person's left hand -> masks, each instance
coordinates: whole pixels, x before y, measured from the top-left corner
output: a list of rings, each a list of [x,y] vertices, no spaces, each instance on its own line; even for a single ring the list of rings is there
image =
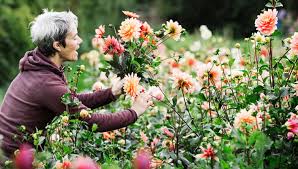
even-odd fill
[[[118,77],[114,79],[110,82],[112,82],[112,86],[111,91],[112,89],[112,94],[116,97],[120,96],[122,93],[123,83],[124,85],[123,78],[122,80]]]

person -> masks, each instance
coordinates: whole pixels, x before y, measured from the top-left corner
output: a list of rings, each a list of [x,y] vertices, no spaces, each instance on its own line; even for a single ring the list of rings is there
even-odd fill
[[[30,24],[31,35],[32,41],[37,47],[33,50],[26,52],[24,56],[19,63],[19,73],[11,83],[6,93],[0,109],[0,133],[3,137],[1,148],[6,156],[11,158],[15,150],[17,150],[22,143],[22,134],[18,129],[21,125],[25,126],[27,132],[32,133],[39,129],[45,129],[46,125],[56,116],[66,110],[66,106],[61,102],[61,98],[65,93],[69,92],[66,79],[63,72],[62,66],[65,61],[76,61],[78,58],[78,50],[82,40],[78,34],[78,18],[70,11],[57,12],[45,10]],[[136,121],[152,103],[150,96],[145,93],[139,93],[133,103],[131,108],[119,112],[106,114],[94,113],[90,116],[81,119],[91,125],[98,124],[100,132],[113,130],[128,126]],[[119,80],[118,83],[114,83],[111,88],[97,91],[92,93],[74,94],[81,101],[80,105],[74,107],[70,107],[68,111],[71,113],[79,112],[84,109],[94,109],[116,100],[122,92],[123,83]]]

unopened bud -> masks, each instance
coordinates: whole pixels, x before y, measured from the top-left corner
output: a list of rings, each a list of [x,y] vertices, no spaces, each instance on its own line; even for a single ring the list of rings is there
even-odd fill
[[[240,44],[238,43],[237,43],[233,46],[236,46],[234,47],[239,49],[240,48]]]

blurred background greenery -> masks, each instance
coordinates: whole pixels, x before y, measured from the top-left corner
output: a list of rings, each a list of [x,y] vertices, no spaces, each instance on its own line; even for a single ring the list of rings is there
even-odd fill
[[[207,0],[86,0],[82,1],[78,0],[0,0],[0,72],[0,102],[9,84],[18,72],[18,64],[19,60],[27,50],[34,48],[34,46],[31,42],[30,38],[29,23],[45,8],[52,9],[56,11],[71,10],[79,17],[79,33],[85,42],[81,45],[80,52],[85,52],[92,49],[91,40],[94,35],[94,29],[101,24],[114,24],[117,28],[124,18],[121,10],[127,10],[135,12],[141,15],[143,20],[145,20],[154,27],[170,19],[177,20],[188,32],[192,33],[196,31],[200,25],[207,25],[212,31],[227,37],[236,39],[250,36],[252,32],[255,32],[254,21],[267,2],[266,0],[252,0],[248,1],[240,0],[215,0],[211,1]],[[298,0],[281,0],[287,13],[288,27],[284,26],[286,33],[291,26],[295,22],[298,11],[297,12]]]

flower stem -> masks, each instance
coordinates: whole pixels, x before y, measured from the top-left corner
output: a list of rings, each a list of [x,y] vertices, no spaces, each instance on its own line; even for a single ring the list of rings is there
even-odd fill
[[[272,47],[272,41],[270,37],[269,44],[269,62],[270,76],[271,88],[274,89],[275,84],[274,79],[274,75],[273,62],[272,64],[273,60]]]

